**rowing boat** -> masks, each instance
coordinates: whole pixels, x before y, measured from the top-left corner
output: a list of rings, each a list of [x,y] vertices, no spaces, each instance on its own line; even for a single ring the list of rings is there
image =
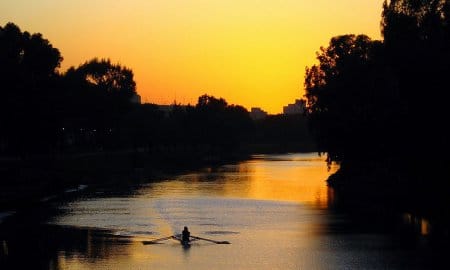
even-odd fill
[[[230,242],[226,241],[218,241],[206,238],[199,237],[197,236],[190,236],[190,237],[189,241],[183,241],[181,237],[181,235],[173,235],[171,236],[165,237],[148,241],[142,241],[143,245],[159,244],[163,241],[172,239],[178,241],[184,247],[190,247],[190,246],[192,242],[200,240],[210,242],[217,244],[230,244]]]

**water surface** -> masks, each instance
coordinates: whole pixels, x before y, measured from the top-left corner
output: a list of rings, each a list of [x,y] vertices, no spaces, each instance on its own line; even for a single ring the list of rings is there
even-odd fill
[[[7,267],[32,264],[42,269],[433,269],[441,269],[444,253],[399,237],[391,232],[355,223],[351,218],[332,210],[333,193],[324,182],[334,168],[329,171],[323,159],[314,153],[308,154],[261,155],[244,162],[205,169],[141,185],[87,189],[75,199],[60,201],[50,201],[36,213],[45,212],[45,218],[29,227],[23,222],[1,239],[2,260]],[[183,248],[175,241],[169,240],[157,245],[143,245],[142,241],[155,239],[179,233],[187,225],[193,235],[221,241],[230,241],[231,245],[222,245],[201,241],[194,242],[190,248]]]

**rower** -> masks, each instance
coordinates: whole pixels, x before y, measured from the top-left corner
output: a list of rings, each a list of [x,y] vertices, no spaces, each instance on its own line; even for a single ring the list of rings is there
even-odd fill
[[[184,228],[182,232],[182,242],[187,243],[191,242],[190,241],[190,233],[187,227],[188,226],[184,226]]]

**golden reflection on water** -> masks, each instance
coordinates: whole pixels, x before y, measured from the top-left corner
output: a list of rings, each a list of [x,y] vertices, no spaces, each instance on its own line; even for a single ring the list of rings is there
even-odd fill
[[[285,201],[314,204],[319,207],[326,207],[333,192],[326,184],[326,179],[337,170],[338,166],[332,166],[328,171],[324,158],[313,153],[283,156],[280,160],[275,159],[268,162],[265,156],[238,164],[214,168],[207,168],[201,172],[181,176],[175,179],[152,185],[152,194],[158,194],[159,196],[172,195],[207,196],[220,196],[230,198],[245,198],[263,200]]]
[[[257,161],[248,164],[251,168],[252,173],[249,179],[249,186],[248,195],[250,198],[282,201],[290,201],[304,203],[312,203],[318,206],[327,206],[328,202],[329,190],[325,182],[328,177],[333,171],[328,171],[326,167],[322,161],[313,161],[306,166],[300,162],[294,162],[291,165],[284,161],[277,162],[286,163],[268,167]]]
[[[403,215],[403,219],[404,223],[410,226],[416,231],[420,233],[421,235],[425,236],[430,234],[431,232],[431,226],[430,221],[422,217],[414,215],[410,213],[406,213],[404,214]]]
[[[245,226],[228,229],[237,231],[240,233],[226,235],[226,239],[233,243],[232,247],[223,246],[219,247],[203,245],[195,246],[196,254],[191,254],[189,250],[182,251],[177,244],[172,249],[170,242],[162,246],[143,246],[138,237],[125,245],[110,238],[103,238],[90,231],[84,235],[85,241],[82,249],[71,253],[59,254],[58,265],[60,269],[91,269],[99,265],[101,269],[128,269],[132,265],[134,269],[147,269],[150,263],[153,268],[167,268],[167,265],[176,266],[183,266],[187,260],[190,264],[206,265],[216,263],[223,253],[230,257],[247,258],[246,265],[269,258],[274,259],[269,264],[276,265],[290,260],[297,263],[301,261],[296,254],[285,254],[286,250],[260,245],[262,239],[281,244],[287,248],[305,250],[315,246],[313,238],[317,233],[317,223],[309,209],[296,205],[295,209],[285,210],[275,214],[271,212],[274,208],[268,212],[261,211],[261,217],[268,214],[266,227],[260,223],[247,230]],[[195,199],[205,197],[239,199],[264,200],[310,204],[324,209],[333,198],[333,191],[327,187],[325,180],[338,168],[334,167],[328,170],[324,160],[315,154],[292,154],[269,160],[274,156],[264,156],[241,163],[211,168],[183,175],[164,181],[149,184],[139,192],[137,202],[150,204],[158,198],[164,201],[168,198],[173,199],[191,197]],[[133,212],[135,216],[149,216],[158,229],[158,233],[164,236],[173,234],[169,222],[157,211],[151,207],[143,207],[143,213]],[[255,202],[251,205],[262,205],[268,207],[278,204],[267,203]],[[240,206],[232,211],[238,213],[246,210],[245,206]],[[308,222],[297,219],[303,215],[308,217]],[[230,265],[239,265],[239,262],[226,262]],[[248,218],[244,216],[232,217],[238,219]],[[226,211],[224,207],[213,211]],[[273,254],[261,257],[264,252]],[[291,239],[302,239],[295,242]],[[172,205],[173,209],[180,210]],[[253,246],[252,250],[246,247]],[[139,211],[140,207],[134,207]]]
[[[431,227],[429,221],[425,219],[422,219],[421,224],[421,234],[424,235],[429,235],[431,230]]]
[[[384,269],[403,264],[399,269],[413,269],[417,255],[409,251],[392,249],[392,243],[383,235],[368,233],[340,233],[347,222],[339,216],[330,215],[326,208],[334,199],[334,191],[326,187],[326,178],[338,168],[328,169],[323,159],[311,154],[263,156],[242,163],[210,168],[172,178],[165,181],[149,183],[137,191],[124,196],[106,195],[68,203],[59,220],[63,222],[44,231],[45,235],[38,235],[40,250],[34,258],[44,264],[40,269],[119,269],[318,269]],[[178,242],[165,242],[161,245],[143,245],[141,240],[149,240],[174,234],[186,223],[193,234],[219,240],[230,241],[232,245],[219,245],[195,242],[190,250],[181,248]],[[14,266],[36,252],[35,246],[22,245],[24,241],[13,238],[0,241],[0,254],[13,258]],[[424,236],[432,232],[429,221],[409,213],[403,216],[403,222]],[[31,259],[27,264],[36,264]]]

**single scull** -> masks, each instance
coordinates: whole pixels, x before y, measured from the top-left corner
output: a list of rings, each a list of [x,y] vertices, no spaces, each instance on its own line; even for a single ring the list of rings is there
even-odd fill
[[[192,242],[200,240],[210,242],[217,244],[231,244],[230,242],[226,241],[218,241],[211,239],[195,236],[190,236],[190,237],[189,241],[183,241],[181,237],[181,235],[171,235],[173,236],[169,236],[161,238],[148,241],[143,241],[141,242],[145,245],[157,244],[161,244],[162,241],[170,240],[170,239],[179,241],[184,247],[189,247]]]

